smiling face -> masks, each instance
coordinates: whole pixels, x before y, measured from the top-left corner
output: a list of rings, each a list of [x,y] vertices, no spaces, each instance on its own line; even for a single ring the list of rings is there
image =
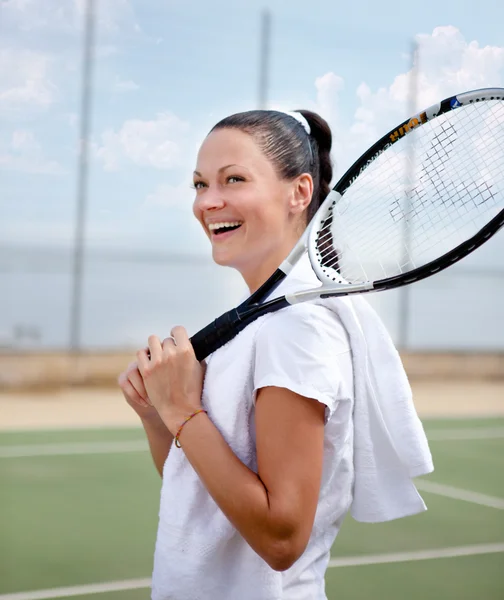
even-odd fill
[[[221,128],[210,133],[200,148],[194,175],[196,194],[193,211],[211,241],[213,258],[218,264],[235,268],[240,271],[251,291],[256,288],[271,275],[293,247],[303,228],[303,213],[311,198],[313,183],[310,175],[304,174],[292,180],[284,180],[279,177],[272,162],[266,157],[252,136],[235,128]]]

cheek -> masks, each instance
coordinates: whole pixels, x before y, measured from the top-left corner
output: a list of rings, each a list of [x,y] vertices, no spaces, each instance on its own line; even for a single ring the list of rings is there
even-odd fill
[[[240,207],[243,215],[249,223],[259,224],[263,227],[269,229],[276,226],[278,222],[284,219],[286,213],[285,204],[282,199],[269,188],[265,190],[251,190],[251,194],[243,194],[240,199]]]
[[[253,211],[254,217],[254,221],[265,231],[277,231],[280,226],[284,223],[287,214],[282,204],[273,198],[269,197],[266,201],[255,206]]]
[[[199,206],[197,199],[195,199],[193,203],[192,208],[193,214],[198,221],[199,221],[202,226],[203,224],[203,217],[202,212]]]

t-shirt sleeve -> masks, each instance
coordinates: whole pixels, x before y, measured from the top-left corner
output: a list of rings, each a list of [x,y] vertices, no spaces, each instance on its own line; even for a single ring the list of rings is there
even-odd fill
[[[315,399],[327,406],[326,419],[330,418],[339,400],[348,399],[350,387],[353,387],[350,349],[347,334],[335,313],[320,305],[302,304],[292,306],[271,315],[266,319],[256,334],[254,380],[254,400],[259,389],[270,386],[286,388],[300,395]]]

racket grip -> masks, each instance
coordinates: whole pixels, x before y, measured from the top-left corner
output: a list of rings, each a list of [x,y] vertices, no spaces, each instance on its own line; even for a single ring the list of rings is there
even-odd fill
[[[202,361],[209,355],[225,344],[233,339],[240,331],[246,327],[247,322],[242,320],[236,309],[232,309],[222,315],[190,338],[197,360]]]

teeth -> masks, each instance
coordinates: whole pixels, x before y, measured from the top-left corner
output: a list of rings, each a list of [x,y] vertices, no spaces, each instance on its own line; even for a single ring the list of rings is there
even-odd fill
[[[215,223],[209,224],[209,229],[212,231],[222,228],[227,227],[234,227],[238,226],[242,224],[242,222],[238,221],[234,221],[236,222],[227,222]]]

